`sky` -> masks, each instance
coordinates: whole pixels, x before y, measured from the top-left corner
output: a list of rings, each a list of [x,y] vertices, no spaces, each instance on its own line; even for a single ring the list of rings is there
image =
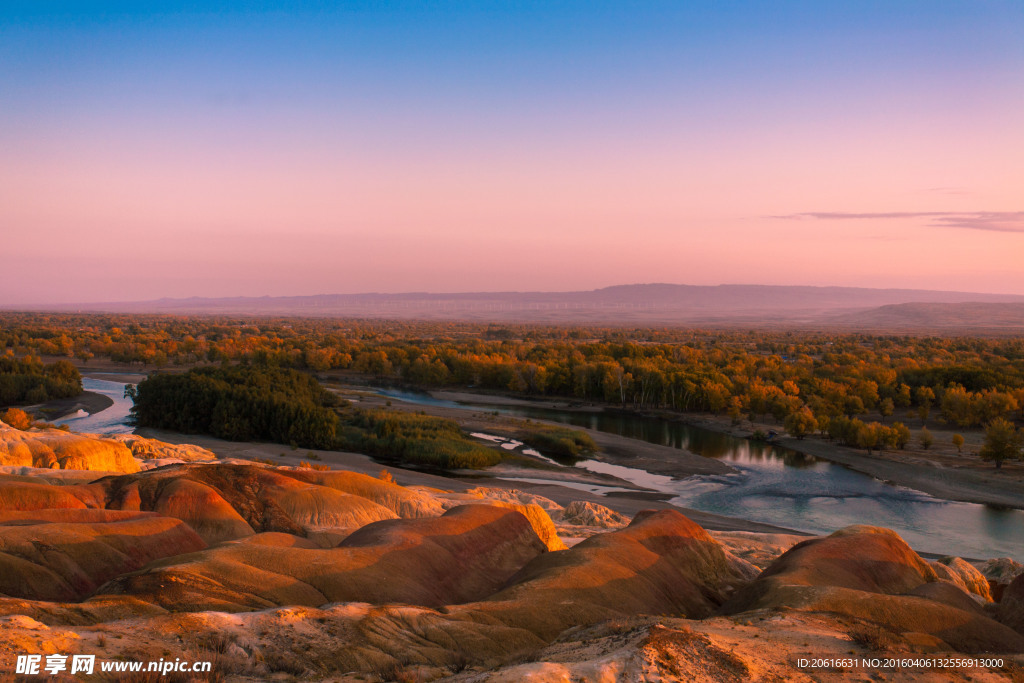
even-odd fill
[[[641,282],[786,284],[901,287],[1024,294],[1024,4],[1017,0],[698,1],[382,2],[63,2],[6,0],[0,4],[0,306],[138,300],[167,297],[430,291],[563,291]]]

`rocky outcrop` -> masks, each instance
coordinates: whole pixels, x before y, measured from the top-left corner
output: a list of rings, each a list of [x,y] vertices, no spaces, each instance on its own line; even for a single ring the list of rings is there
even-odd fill
[[[768,567],[757,579],[737,593],[722,609],[727,614],[785,608],[844,615],[851,618],[881,625],[893,632],[909,638],[911,634],[924,634],[936,647],[968,652],[1024,652],[1024,637],[978,612],[965,590],[954,595],[952,582],[948,588],[926,586],[939,580],[933,567],[921,558],[893,531],[873,527],[855,526],[796,545]]]
[[[344,534],[370,523],[396,517],[392,511],[365,498],[303,481],[274,469],[250,465],[211,464],[207,465],[174,465],[134,475],[102,479],[91,486],[103,488],[107,508],[115,509],[155,510],[186,521],[211,543],[246,537],[256,532],[273,531],[305,536],[310,533],[344,529]]]
[[[519,657],[531,658],[555,638],[610,619],[617,623],[641,614],[685,614],[695,617],[709,616],[744,579],[721,548],[703,529],[676,511],[641,513],[628,528],[591,538],[566,551],[538,555],[509,581],[507,587],[481,601],[448,606],[443,612],[393,605],[377,608],[359,617],[359,635],[346,650],[346,667],[381,666],[379,657],[386,657],[385,662],[417,662],[433,667],[472,662],[488,668]],[[605,678],[592,678],[593,670],[584,668],[579,680],[617,680],[614,665],[605,672]]]
[[[186,479],[175,479],[163,486],[152,503],[152,510],[166,516],[181,519],[200,535],[209,546],[223,541],[251,536],[255,533],[252,528],[216,490],[202,483]],[[120,492],[121,509],[140,509],[142,497],[138,489],[140,485],[136,482]]]
[[[565,550],[567,546],[559,537],[554,524],[546,511],[541,507],[535,504],[525,504],[508,501],[488,501],[488,504],[517,511],[525,516],[529,521],[534,531],[545,545],[549,551]]]
[[[466,493],[405,487],[361,474],[220,462],[170,465],[132,474],[67,476],[21,467],[0,477],[0,659],[39,648],[44,638],[66,650],[156,660],[166,652],[218,652],[218,662],[241,680],[328,677],[353,671],[370,680],[656,680],[735,681],[800,679],[793,659],[809,652],[835,657],[937,651],[1024,653],[1024,579],[1006,582],[1000,604],[985,602],[988,578],[958,557],[927,563],[890,530],[856,526],[822,538],[707,531],[675,510],[641,512],[630,522],[604,506],[578,502],[563,508],[547,499],[513,490],[481,487]],[[1016,565],[1008,560],[988,566],[989,574],[1005,578]],[[578,545],[563,551],[553,520]]]
[[[893,531],[877,527],[853,526],[836,532],[829,536],[808,540],[796,545],[768,567],[755,583],[730,602],[731,611],[776,605],[782,596],[803,587],[837,587],[872,593],[899,594],[907,592],[925,583],[939,580],[933,568],[921,558]]]
[[[604,506],[586,501],[571,501],[562,512],[560,520],[566,524],[591,527],[610,528],[620,528],[628,525],[630,521],[628,517]]]
[[[595,623],[603,619],[636,614],[671,614],[697,618],[712,614],[744,580],[743,573],[735,567],[720,546],[699,526],[677,511],[663,510],[639,514],[627,528],[592,537],[564,552],[540,556],[522,569],[512,580],[510,586],[472,608],[486,613],[508,625],[528,630],[544,639],[551,639],[570,625]]]
[[[562,506],[546,497],[513,488],[474,487],[460,494],[447,494],[454,499],[457,495],[459,500],[465,500],[465,496],[491,501],[501,501],[526,505],[536,505],[542,508],[551,516],[555,517],[562,510]]]
[[[1005,623],[994,622],[960,584],[977,585],[977,577],[951,557],[936,565],[920,559],[893,533],[863,526],[797,544],[751,583],[750,568],[698,526],[676,511],[641,512],[628,527],[589,538],[570,550],[548,553],[527,519],[509,506],[475,505],[455,507],[441,517],[385,520],[366,525],[332,548],[318,547],[319,538],[254,528],[269,519],[296,519],[280,501],[308,486],[353,494],[293,478],[294,489],[262,474],[211,467],[211,475],[202,481],[187,467],[165,468],[181,476],[132,475],[120,489],[106,484],[63,488],[124,494],[120,500],[163,500],[166,509],[195,500],[203,510],[219,499],[256,533],[209,548],[160,559],[109,581],[82,603],[39,601],[44,589],[60,601],[83,592],[72,585],[70,566],[117,556],[93,544],[53,551],[39,529],[58,526],[88,528],[178,522],[152,512],[87,508],[0,511],[0,530],[37,528],[31,550],[22,542],[20,554],[0,554],[0,577],[18,577],[22,598],[0,598],[0,654],[34,648],[42,636],[75,651],[157,659],[164,652],[219,652],[218,661],[241,679],[266,680],[283,673],[306,679],[351,672],[387,680],[661,680],[728,681],[801,679],[793,659],[809,651],[830,657],[940,651],[1016,653],[1024,638],[1010,628],[1024,606],[1024,578],[1005,589],[1005,603],[985,608]],[[240,492],[265,501],[240,510]],[[73,637],[63,638],[61,625],[75,624]],[[104,574],[83,572],[94,584]],[[282,510],[266,510],[270,500]]]
[[[967,592],[976,596],[983,602],[992,602],[989,583],[982,573],[972,565],[959,557],[945,557],[931,564],[940,580],[955,584]]]
[[[522,566],[546,549],[524,516],[516,512],[492,506],[462,506],[436,518],[384,521],[368,525],[347,537],[336,549],[313,549],[297,543],[282,544],[280,533],[268,542],[262,534],[243,541],[224,544],[199,554],[151,565],[146,572],[124,576],[106,587],[105,592],[134,595],[172,610],[189,611],[207,609],[234,611],[289,604],[314,606],[332,602],[346,601],[382,604],[393,602],[438,607],[486,597],[499,588]]]
[[[290,469],[283,469],[274,470],[281,475],[311,484],[326,487],[364,498],[392,511],[396,517],[407,518],[435,517],[443,514],[447,508],[434,497],[390,482],[359,473],[341,470],[319,471],[304,468]]]
[[[183,462],[205,462],[217,460],[216,455],[208,449],[192,444],[173,444],[132,434],[111,434],[104,437],[110,440],[117,441],[129,449],[134,457],[141,460],[179,460]]]
[[[810,539],[805,535],[756,533],[737,531],[709,531],[709,534],[731,553],[761,570],[765,569],[785,552],[797,544]]]
[[[1004,557],[990,560],[984,563],[980,570],[989,584],[992,600],[996,602],[1000,601],[1004,590],[1019,576],[1024,574],[1024,565],[1009,558]]]
[[[154,515],[121,517],[104,511],[59,510],[5,515],[6,519],[0,523],[0,594],[29,599],[69,601],[86,597],[111,578],[138,569],[154,559],[196,551],[207,546],[186,524],[179,520]]]
[[[515,510],[526,516],[537,534],[549,549],[553,551],[566,549],[566,545],[559,536],[551,514],[560,514],[561,508],[557,503],[541,496],[530,494],[514,489],[478,487],[462,492],[455,492],[436,490],[427,491],[418,486],[418,493],[429,496],[432,501],[446,510],[462,505],[482,503]]]
[[[397,517],[393,511],[367,498],[281,474],[273,469],[251,465],[171,465],[135,474],[104,477],[90,483],[65,485],[42,482],[38,477],[0,476],[0,510],[31,510],[51,508],[93,508],[117,510],[153,511],[185,521],[209,544],[246,537],[261,531],[277,531],[303,536],[318,534],[322,543],[334,544],[353,530],[374,522]]]
[[[1000,621],[1014,629],[1019,633],[1024,634],[1024,574],[1017,577],[1003,592],[998,606],[995,611]]]
[[[39,482],[28,477],[0,475],[0,510],[29,510],[75,508],[84,508],[88,506],[75,494],[75,488]]]
[[[138,472],[140,468],[131,451],[120,442],[91,435],[76,434],[49,428],[41,429],[35,428],[25,431],[14,429],[0,422],[0,465],[63,469],[111,471],[130,473]]]

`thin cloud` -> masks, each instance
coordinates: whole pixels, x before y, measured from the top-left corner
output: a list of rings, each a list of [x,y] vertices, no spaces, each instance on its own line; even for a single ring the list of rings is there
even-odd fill
[[[1016,212],[1000,212],[974,211],[972,212],[894,212],[872,213],[828,212],[811,212],[773,216],[778,219],[797,220],[811,219],[818,220],[874,220],[923,218],[930,219],[927,224],[933,227],[953,228],[1002,232],[1024,232],[1024,211]]]
[[[948,227],[1005,232],[1024,232],[1024,212],[977,212],[970,214],[955,214],[937,217],[932,224],[941,227]]]

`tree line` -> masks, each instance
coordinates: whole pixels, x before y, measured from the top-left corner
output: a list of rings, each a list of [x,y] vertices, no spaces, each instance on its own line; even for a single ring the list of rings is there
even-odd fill
[[[533,396],[550,396],[602,402],[631,408],[710,412],[748,418],[799,421],[808,411],[819,427],[837,419],[879,415],[884,423],[888,417],[911,413],[926,421],[935,415],[960,428],[980,427],[998,418],[1011,420],[1024,418],[1024,340],[1017,338],[940,337],[767,331],[725,331],[659,328],[569,327],[397,321],[211,318],[207,317],[3,314],[0,342],[9,352],[105,358],[146,368],[246,361],[315,372],[348,371],[381,382],[399,382],[423,388],[470,387]]]
[[[266,365],[242,364],[196,368],[180,374],[156,373],[125,392],[133,401],[131,412],[137,425],[193,434],[203,434],[234,441],[266,441],[304,448],[356,451],[394,462],[445,469],[489,467],[500,461],[500,454],[469,439],[454,421],[423,415],[384,410],[365,410],[353,408],[326,389],[311,375],[297,370]]]
[[[42,403],[51,399],[70,398],[82,393],[81,377],[77,368],[67,360],[61,360],[45,365],[39,357],[28,354],[19,359],[11,353],[0,355],[0,407],[17,405]]]

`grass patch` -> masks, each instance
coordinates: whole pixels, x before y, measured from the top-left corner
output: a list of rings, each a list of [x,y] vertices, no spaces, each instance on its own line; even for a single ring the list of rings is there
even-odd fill
[[[493,466],[502,460],[500,454],[471,440],[454,421],[418,413],[409,413],[379,409],[351,409],[343,412],[338,437],[340,448],[366,453],[385,460],[444,469],[478,469]]]
[[[597,447],[590,435],[583,431],[564,427],[532,424],[528,427],[523,429],[516,433],[516,438],[532,448],[551,458],[567,460],[573,460],[582,458],[596,451]]]

